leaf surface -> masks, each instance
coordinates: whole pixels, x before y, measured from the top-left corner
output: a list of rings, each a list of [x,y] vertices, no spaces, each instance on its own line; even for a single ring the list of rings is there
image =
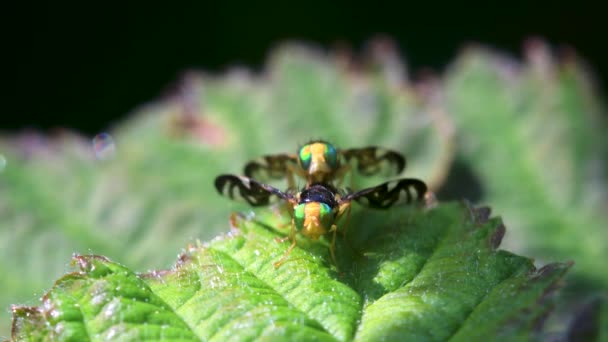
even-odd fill
[[[416,208],[398,207],[382,212],[356,211],[347,236],[338,238],[337,255],[339,265],[332,265],[326,240],[312,241],[301,237],[285,263],[276,270],[273,265],[285,252],[288,244],[275,241],[286,232],[281,226],[286,218],[280,210],[259,210],[254,217],[239,216],[233,232],[204,244],[190,246],[173,269],[136,275],[126,268],[101,257],[89,256],[74,257],[80,269],[61,278],[45,296],[41,307],[14,307],[13,338],[52,339],[83,338],[100,341],[105,338],[199,340],[254,339],[360,341],[400,338],[467,340],[500,336],[507,339],[534,335],[538,320],[552,305],[547,295],[568,268],[568,264],[552,264],[537,271],[529,259],[496,249],[505,231],[500,219],[490,218],[487,208],[475,209],[462,203],[448,203],[427,211]]]
[[[396,54],[391,64],[376,58],[374,67],[354,72],[345,67],[343,58],[295,45],[286,45],[274,52],[264,72],[256,76],[244,70],[234,70],[216,78],[192,72],[185,75],[172,94],[140,108],[111,131],[106,149],[99,149],[92,139],[61,131],[51,136],[28,132],[12,137],[0,137],[0,153],[6,161],[0,176],[0,271],[16,276],[0,278],[0,307],[8,308],[11,303],[33,304],[29,300],[65,271],[65,261],[74,253],[103,255],[122,262],[131,269],[143,270],[169,267],[177,252],[189,241],[210,239],[225,230],[228,215],[235,210],[247,208],[218,198],[212,181],[220,173],[241,173],[246,162],[269,153],[294,153],[300,144],[314,138],[324,138],[343,148],[377,145],[404,153],[408,159],[407,176],[421,177],[437,186],[445,175],[451,154],[449,146],[451,135],[442,133],[446,120],[441,104],[420,97],[403,74],[392,72],[401,68]],[[8,331],[8,310],[0,310],[0,331]],[[370,179],[367,184],[376,184],[378,180]],[[286,184],[274,184],[282,189]]]

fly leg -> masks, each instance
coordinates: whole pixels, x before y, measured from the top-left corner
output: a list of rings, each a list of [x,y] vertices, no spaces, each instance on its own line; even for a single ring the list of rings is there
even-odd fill
[[[296,234],[295,223],[293,219],[292,220],[292,226],[290,231],[290,235],[287,237],[280,239],[277,238],[277,241],[282,242],[286,241],[286,240],[290,239],[292,243],[284,254],[279,261],[273,263],[274,269],[278,268],[284,263],[291,252],[296,245]]]
[[[295,190],[297,190],[297,187],[296,187],[294,175],[297,175],[305,179],[308,179],[308,173],[300,168],[299,166],[291,164],[287,164],[287,175],[288,189]]]
[[[336,266],[336,270],[338,270],[339,267],[338,266],[337,260],[335,254],[336,239],[337,227],[334,223],[329,231],[332,232],[332,239],[330,247],[330,253],[332,260],[333,264]]]
[[[345,215],[346,215],[345,221],[342,225],[342,233],[345,238],[350,219],[350,215],[351,211],[350,201],[340,204],[340,205],[338,213],[337,218],[338,219]]]

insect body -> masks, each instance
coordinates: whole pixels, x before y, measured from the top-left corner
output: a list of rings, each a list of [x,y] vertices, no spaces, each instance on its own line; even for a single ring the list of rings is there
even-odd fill
[[[338,150],[331,144],[321,140],[316,140],[308,143],[301,147],[296,154],[289,154],[267,155],[257,160],[249,162],[244,169],[244,173],[248,177],[263,181],[267,181],[271,179],[278,179],[287,178],[289,188],[295,189],[294,174],[306,180],[306,185],[310,186],[316,183],[333,184],[334,181],[341,182],[345,176],[353,167],[352,163],[356,161],[358,173],[367,176],[383,173],[388,176],[398,175],[405,169],[405,158],[397,152],[373,146],[361,148]]]
[[[285,261],[292,250],[296,245],[296,232],[315,240],[321,236],[331,233],[333,238],[330,247],[331,257],[335,264],[335,241],[337,229],[337,222],[346,214],[350,212],[350,204],[354,200],[370,208],[388,208],[401,199],[404,193],[406,202],[419,201],[423,199],[427,189],[425,183],[417,179],[401,179],[385,183],[348,194],[342,194],[330,184],[322,183],[312,184],[296,194],[281,191],[269,185],[261,183],[251,178],[233,175],[219,175],[214,182],[219,193],[237,200],[243,200],[254,206],[261,206],[268,205],[273,198],[287,201],[290,206],[290,213],[292,221],[289,237],[292,243],[283,256],[274,266],[278,267]]]

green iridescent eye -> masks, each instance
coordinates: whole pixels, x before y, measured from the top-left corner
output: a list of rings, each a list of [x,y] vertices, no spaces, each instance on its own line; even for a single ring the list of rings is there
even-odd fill
[[[310,166],[311,160],[312,155],[310,145],[305,145],[300,149],[299,154],[299,158],[302,168],[307,170]]]
[[[337,168],[337,152],[334,146],[330,144],[325,144],[325,148],[324,155],[326,163],[333,169]]]
[[[324,203],[320,203],[319,213],[321,224],[325,229],[329,229],[333,223],[333,215],[332,210],[329,205],[328,205]]]
[[[307,204],[299,204],[299,205],[295,207],[294,213],[295,223],[296,229],[299,231],[303,229],[304,222],[305,216],[305,205]]]

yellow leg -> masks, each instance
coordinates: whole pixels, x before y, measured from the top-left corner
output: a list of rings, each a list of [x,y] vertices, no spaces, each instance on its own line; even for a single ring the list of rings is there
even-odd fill
[[[285,240],[290,239],[292,242],[290,246],[279,261],[273,263],[274,269],[278,268],[284,263],[291,252],[296,245],[296,236],[295,223],[292,218],[292,226],[289,237],[284,238],[279,240],[282,240],[282,242],[287,241]]]
[[[344,237],[346,236],[347,228],[350,220],[350,216],[351,210],[350,202],[349,202],[341,205],[340,204],[339,211],[337,217],[337,219],[341,218],[345,213],[346,215],[345,223],[341,224],[342,228],[342,233]]]
[[[297,191],[298,190],[296,186],[295,181],[294,175],[298,174],[297,175],[303,178],[308,179],[308,175],[306,171],[302,170],[299,166],[296,166],[291,164],[287,164],[287,173],[288,189],[296,190]]]
[[[239,230],[239,223],[242,218],[241,214],[240,213],[232,212],[229,218],[229,223],[231,230]]]
[[[284,203],[276,206],[273,206],[273,213],[282,218],[283,218],[284,214],[284,210],[288,212],[291,218],[291,222],[283,222],[277,225],[277,228],[281,229],[285,228],[289,224],[293,225],[294,213],[294,209],[296,205],[297,207],[297,201],[293,201],[289,200],[288,201],[284,201]],[[287,239],[285,238],[286,239],[281,239],[280,243],[281,242],[283,242]],[[279,240],[278,238],[277,241]]]
[[[272,207],[273,213],[274,214],[281,219],[285,219],[285,212],[288,212],[291,218],[293,219],[293,210],[291,202],[284,201],[286,202],[283,203]],[[278,224],[277,223],[277,228],[282,229],[288,226],[291,223],[288,221],[284,221]]]
[[[335,247],[336,237],[337,227],[334,223],[331,228],[330,231],[332,231],[332,241],[330,247],[330,254],[333,262],[336,267],[337,271],[338,270],[338,266],[337,261],[335,254]]]
[[[282,243],[290,239],[290,236],[289,236],[282,238],[276,237],[275,240],[277,243]]]

